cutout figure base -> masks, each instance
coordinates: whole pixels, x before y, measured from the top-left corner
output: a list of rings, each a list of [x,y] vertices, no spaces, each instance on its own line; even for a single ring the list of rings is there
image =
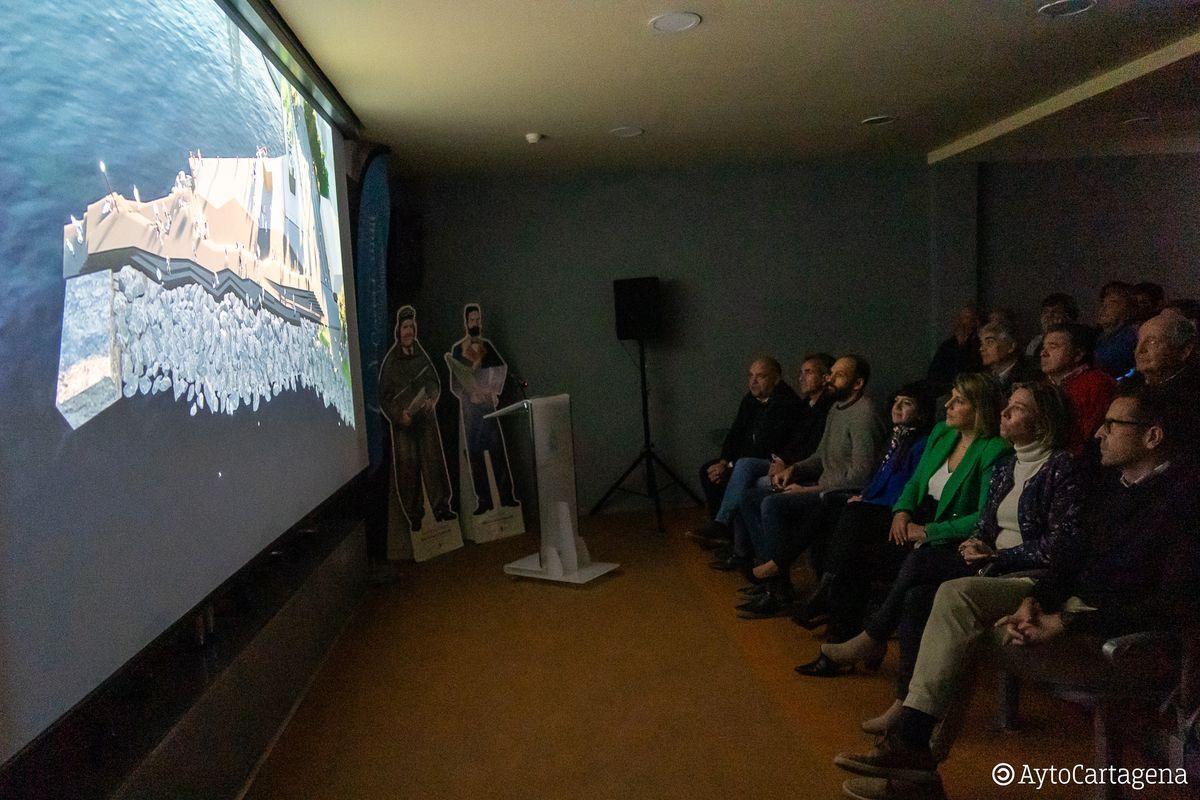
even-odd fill
[[[503,569],[505,574],[521,577],[535,578],[575,584],[581,584],[586,583],[617,568],[620,564],[604,562],[593,562],[573,572],[565,573],[561,570],[561,565],[557,572],[543,567],[540,554],[536,553],[505,565]]]
[[[387,555],[389,560],[411,560],[421,562],[462,547],[463,541],[459,519],[436,521],[427,499],[422,492],[424,503],[424,513],[420,531],[411,531],[409,523],[396,498],[394,484],[391,488],[391,500],[389,507]]]
[[[525,532],[522,509],[519,505],[515,507],[500,507],[476,516],[468,513],[464,516],[460,515],[464,522],[463,527],[466,539],[475,543],[484,543],[521,534]]]

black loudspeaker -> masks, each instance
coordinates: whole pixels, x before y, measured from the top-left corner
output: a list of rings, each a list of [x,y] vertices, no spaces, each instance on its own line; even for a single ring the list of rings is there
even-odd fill
[[[660,283],[657,277],[614,280],[613,287],[617,338],[623,340],[634,340],[647,341],[661,337],[663,327]]]

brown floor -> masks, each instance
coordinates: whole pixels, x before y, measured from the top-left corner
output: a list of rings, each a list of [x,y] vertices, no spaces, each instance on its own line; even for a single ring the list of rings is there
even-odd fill
[[[890,703],[893,659],[876,675],[824,680],[799,678],[791,668],[815,656],[820,641],[787,620],[739,621],[732,610],[740,577],[708,570],[707,555],[681,534],[698,515],[685,511],[671,513],[667,537],[655,533],[648,515],[617,515],[584,520],[584,533],[597,560],[621,561],[622,569],[582,588],[506,577],[500,566],[536,549],[532,536],[467,547],[421,565],[404,565],[399,583],[374,589],[344,634],[248,793],[248,798],[669,798],[738,800],[839,797],[844,774],[831,763],[835,751],[870,747],[856,724]],[[950,797],[1087,797],[1079,787],[995,787],[989,776],[998,760],[1042,766],[1089,763],[1090,733],[1086,717],[1075,706],[1034,696],[1024,703],[1027,725],[1021,734],[990,732],[991,698],[986,690],[976,699],[967,734],[943,771]]]

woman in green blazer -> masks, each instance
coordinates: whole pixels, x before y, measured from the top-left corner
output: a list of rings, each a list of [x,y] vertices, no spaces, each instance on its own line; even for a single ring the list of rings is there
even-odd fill
[[[1001,398],[996,383],[986,374],[964,373],[957,376],[947,407],[946,422],[935,425],[918,466],[895,504],[888,539],[907,553],[887,598],[877,612],[866,621],[863,632],[841,644],[827,643],[821,647],[822,658],[799,669],[805,674],[827,676],[838,673],[860,661],[876,664],[886,652],[887,642],[902,621],[913,620],[913,629],[901,631],[901,648],[917,647],[937,586],[946,580],[973,574],[977,571],[968,565],[958,551],[958,544],[971,536],[980,518],[995,462],[1012,452],[1009,444],[998,435]],[[925,613],[914,613],[923,604]]]

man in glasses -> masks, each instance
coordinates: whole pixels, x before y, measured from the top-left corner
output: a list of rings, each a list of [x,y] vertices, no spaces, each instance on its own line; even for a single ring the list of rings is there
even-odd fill
[[[1136,631],[1190,629],[1200,616],[1195,589],[1200,579],[1200,508],[1195,472],[1181,462],[1184,454],[1196,447],[1180,420],[1180,402],[1159,387],[1124,387],[1112,402],[1097,432],[1102,464],[1110,469],[1080,511],[1081,533],[1065,551],[1053,554],[1049,572],[1043,578],[969,577],[942,584],[922,640],[912,682],[900,715],[880,743],[867,754],[840,753],[834,761],[845,770],[868,778],[851,780],[846,789],[854,797],[929,798],[943,795],[930,741],[938,723],[960,716],[976,659],[989,647],[997,648],[1020,673],[1047,680],[1070,675],[1076,684],[1112,685],[1121,679],[1100,651],[1108,637]]]

